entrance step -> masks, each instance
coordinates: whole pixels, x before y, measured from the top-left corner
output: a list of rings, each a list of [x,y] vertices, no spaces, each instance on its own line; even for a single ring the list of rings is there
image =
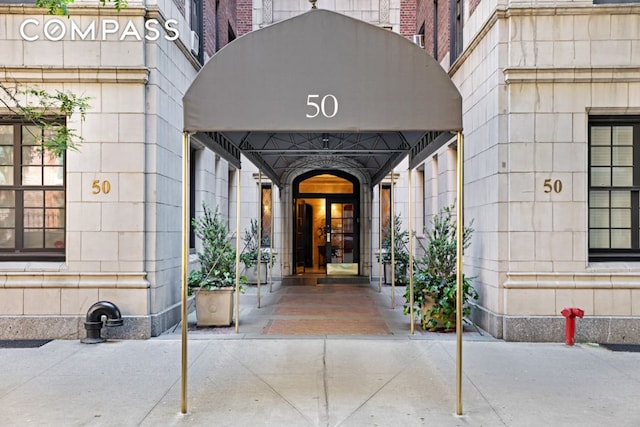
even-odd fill
[[[369,285],[370,281],[369,277],[363,276],[335,276],[326,276],[317,278],[318,285],[331,284],[339,284],[362,285]]]
[[[318,277],[300,276],[286,276],[288,277],[283,277],[282,282],[282,286],[316,286],[317,284]]]

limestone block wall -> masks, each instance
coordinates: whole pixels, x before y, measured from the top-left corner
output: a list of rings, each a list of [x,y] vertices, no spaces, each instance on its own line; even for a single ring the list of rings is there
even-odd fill
[[[160,333],[179,319],[180,285],[180,222],[182,122],[181,99],[199,67],[186,48],[189,44],[186,20],[172,1],[155,2],[144,9],[141,2],[129,2],[129,7],[120,12],[85,1],[72,9],[70,18],[50,17],[38,8],[26,6],[0,6],[0,47],[4,55],[0,78],[6,85],[35,86],[49,90],[70,90],[78,95],[91,97],[86,121],[70,123],[84,139],[79,152],[68,152],[66,164],[66,249],[65,262],[0,262],[0,329],[4,338],[76,338],[84,335],[83,321],[88,307],[98,300],[108,300],[117,304],[125,318],[125,327],[112,331],[119,337],[143,338]],[[223,162],[210,170],[224,171],[224,185],[218,185],[215,191],[202,190],[200,198],[228,204],[227,165]],[[181,37],[176,41],[167,40],[162,25],[171,17]],[[145,39],[145,21],[157,20],[160,37],[155,40]],[[83,31],[95,24],[95,30],[82,37],[71,31],[72,24]],[[208,151],[209,162],[215,163],[213,155]],[[103,27],[116,31],[103,34]],[[48,24],[54,31],[45,33]]]
[[[148,285],[144,269],[144,130],[145,84],[148,78],[143,45],[134,38],[119,40],[121,33],[103,35],[100,30],[103,20],[108,19],[122,30],[129,23],[144,35],[144,11],[135,6],[121,14],[99,13],[95,8],[81,8],[69,19],[45,15],[42,10],[27,6],[1,6],[0,45],[3,55],[0,80],[10,87],[36,87],[50,91],[71,91],[80,96],[89,96],[90,109],[83,124],[76,118],[70,123],[84,139],[79,152],[68,152],[66,160],[66,262],[2,262],[0,266],[0,327],[2,337],[13,338],[45,337],[74,338],[83,332],[82,322],[89,306],[100,299],[113,300],[130,319],[144,318],[149,312]],[[72,36],[71,25],[86,28],[96,22],[96,33],[85,40]],[[129,322],[125,328],[130,336],[147,336],[147,326]]]
[[[477,274],[481,297],[477,320],[493,334],[511,340],[562,340],[564,319],[558,314],[565,305],[584,308],[586,316],[578,330],[579,340],[640,342],[638,283],[632,276],[639,268],[632,263],[589,263],[588,258],[587,226],[588,158],[588,118],[590,114],[638,114],[640,81],[637,6],[577,7],[567,3],[561,10],[511,3],[506,15],[497,9],[486,19],[481,19],[484,10],[481,2],[471,19],[477,33],[466,32],[468,48],[453,68],[453,78],[463,94],[466,143],[466,216],[475,218],[476,242],[481,240],[480,252],[471,251],[472,274]]]

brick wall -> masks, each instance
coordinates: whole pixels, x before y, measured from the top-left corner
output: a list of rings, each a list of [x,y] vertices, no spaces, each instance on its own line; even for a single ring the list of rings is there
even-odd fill
[[[424,25],[424,42],[426,51],[430,53],[439,62],[445,57],[450,47],[449,37],[451,0],[437,0],[438,7],[437,32],[437,45],[438,52],[433,52],[434,44],[434,0],[417,0],[416,19],[416,28],[419,29]],[[481,0],[473,0],[478,2]]]
[[[238,37],[251,31],[252,31],[252,0],[236,0],[236,34]]]
[[[203,12],[205,39],[205,50],[210,57],[216,52],[216,45],[219,50],[229,43],[229,29],[237,37],[248,31],[243,27],[239,28],[237,23],[239,15],[243,20],[243,25],[246,25],[247,18],[245,13],[248,13],[248,22],[249,31],[251,28],[251,1],[243,0],[219,0],[218,7],[218,31],[216,32],[216,0],[204,0],[203,7]],[[220,38],[216,44],[216,34]]]
[[[416,29],[416,0],[400,0],[400,35],[410,38],[414,35],[417,34]]]

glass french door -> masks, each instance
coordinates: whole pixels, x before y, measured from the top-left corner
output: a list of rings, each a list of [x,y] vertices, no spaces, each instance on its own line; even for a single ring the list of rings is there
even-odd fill
[[[350,275],[358,275],[358,230],[356,204],[354,200],[343,200],[327,199],[327,212],[326,227],[328,231],[326,236],[327,242],[326,248],[327,270],[327,274]]]

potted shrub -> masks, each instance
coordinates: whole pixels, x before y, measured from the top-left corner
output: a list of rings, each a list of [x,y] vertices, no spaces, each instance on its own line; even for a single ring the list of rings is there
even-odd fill
[[[429,230],[425,229],[427,239],[426,246],[422,245],[424,255],[414,260],[414,309],[421,323],[423,329],[432,331],[439,330],[449,331],[455,329],[456,323],[456,294],[457,290],[456,275],[456,224],[452,215],[453,206],[446,206],[432,220],[432,226]],[[471,307],[466,303],[470,300],[478,300],[478,294],[472,286],[470,278],[463,274],[463,318],[470,315]],[[466,225],[463,229],[463,248],[469,248],[473,229]],[[406,303],[404,309],[405,314],[409,314],[409,290],[408,285],[405,297]]]
[[[189,289],[195,296],[197,326],[227,326],[232,323],[233,315],[233,298],[235,289],[236,273],[235,265],[236,251],[226,224],[217,210],[213,214],[207,206],[203,204],[204,215],[193,219],[194,234],[201,240],[202,250],[197,253],[200,264],[199,268],[190,272],[188,280]],[[245,282],[247,278],[241,277],[241,284]]]
[[[408,267],[409,261],[408,242],[409,236],[408,231],[401,229],[401,218],[396,214],[394,222],[394,246],[395,276],[396,283],[401,284],[406,284],[408,280]],[[384,263],[385,284],[391,284],[391,223],[387,230],[386,236],[382,242],[382,247],[380,252],[376,254],[377,261]]]
[[[276,256],[269,246],[269,238],[263,236],[261,245],[258,244],[258,224],[256,219],[250,220],[250,228],[244,230],[244,234],[242,238],[243,244],[243,249],[241,253],[240,258],[245,267],[245,272],[248,277],[248,282],[253,283],[257,283],[257,274],[258,254],[260,254],[260,262],[264,264],[261,268],[261,282],[265,284],[267,267],[272,267]]]

